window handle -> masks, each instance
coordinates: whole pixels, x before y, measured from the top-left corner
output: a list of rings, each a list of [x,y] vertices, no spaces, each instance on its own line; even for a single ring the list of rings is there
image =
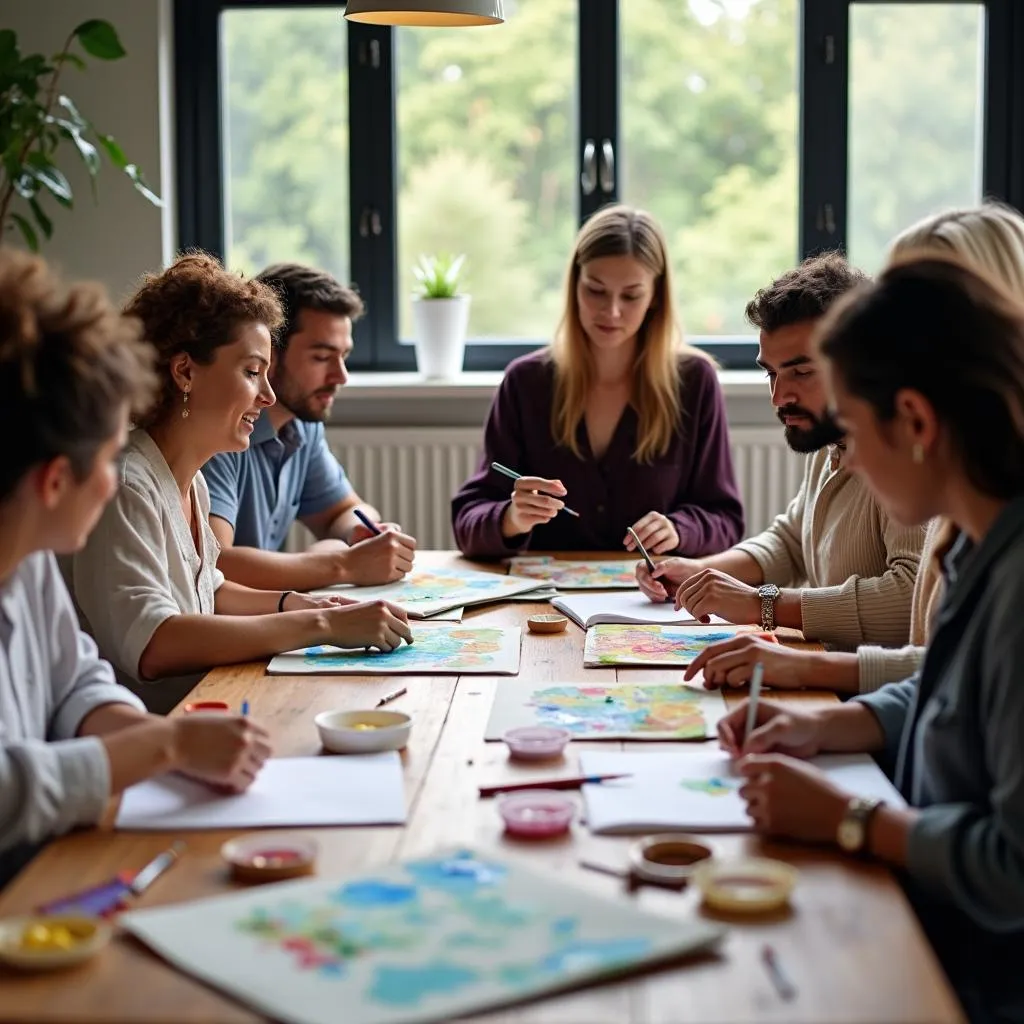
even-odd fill
[[[830,235],[835,234],[837,229],[834,207],[831,203],[824,203],[818,210],[816,220],[816,227],[818,231],[824,231]]]
[[[361,212],[358,231],[361,238],[368,238],[371,234],[376,237],[381,235],[382,231],[382,225],[379,211],[370,207],[364,207]]]
[[[600,187],[605,194],[612,194],[615,189],[615,163],[614,148],[610,139],[605,138],[602,143],[602,157],[599,174]]]
[[[595,142],[591,139],[587,139],[584,146],[582,160],[582,168],[580,178],[581,188],[584,196],[589,196],[594,192],[597,186],[596,151]]]

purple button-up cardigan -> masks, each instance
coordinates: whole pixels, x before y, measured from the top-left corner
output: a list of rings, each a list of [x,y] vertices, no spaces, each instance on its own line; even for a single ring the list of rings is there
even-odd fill
[[[577,435],[583,459],[555,442],[550,425],[554,396],[554,367],[546,350],[511,362],[495,397],[485,426],[484,453],[480,468],[459,490],[452,502],[454,532],[460,551],[471,557],[499,557],[525,550],[622,550],[626,529],[650,511],[659,511],[672,519],[681,540],[677,553],[695,557],[723,551],[741,539],[744,529],[743,510],[733,471],[723,397],[714,366],[701,357],[686,358],[680,380],[682,421],[666,452],[649,464],[638,463],[633,456],[637,441],[638,417],[632,406],[627,407],[602,458],[593,458],[584,422],[580,424]],[[561,480],[567,489],[566,503],[581,514],[578,519],[563,512],[526,535],[503,539],[499,525],[510,500],[512,481],[490,469],[493,460],[524,474]]]

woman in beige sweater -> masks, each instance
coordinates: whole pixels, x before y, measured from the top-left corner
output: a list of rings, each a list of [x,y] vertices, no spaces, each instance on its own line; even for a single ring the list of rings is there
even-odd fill
[[[919,667],[930,631],[929,626],[942,599],[939,564],[952,536],[942,519],[929,524],[913,594],[909,645],[899,648],[861,645],[856,652],[803,651],[768,643],[755,637],[741,637],[706,649],[687,670],[685,679],[691,679],[702,670],[705,687],[746,685],[756,662],[764,664],[764,682],[777,687],[795,688],[808,687],[829,689],[842,693],[872,692],[885,684],[911,677]],[[997,203],[986,203],[981,206],[944,212],[927,218],[905,230],[892,242],[890,257],[898,257],[913,251],[937,250],[954,254],[1010,289],[1014,295],[1024,299],[1024,218],[1015,210]]]

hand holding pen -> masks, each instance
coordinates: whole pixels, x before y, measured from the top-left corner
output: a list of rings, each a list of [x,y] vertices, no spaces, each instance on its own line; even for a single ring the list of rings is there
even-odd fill
[[[561,481],[538,477],[524,476],[498,463],[491,463],[491,469],[515,481],[511,496],[511,503],[504,513],[502,524],[502,533],[508,537],[529,533],[534,527],[547,522],[563,511],[577,518],[580,514],[564,504],[563,497],[568,493]]]

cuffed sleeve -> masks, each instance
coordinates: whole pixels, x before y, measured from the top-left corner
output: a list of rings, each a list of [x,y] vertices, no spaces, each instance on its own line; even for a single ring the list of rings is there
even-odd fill
[[[908,645],[902,648],[894,649],[863,645],[857,648],[859,689],[861,693],[872,693],[887,683],[896,682],[911,677],[916,673],[924,656],[926,648]]]

